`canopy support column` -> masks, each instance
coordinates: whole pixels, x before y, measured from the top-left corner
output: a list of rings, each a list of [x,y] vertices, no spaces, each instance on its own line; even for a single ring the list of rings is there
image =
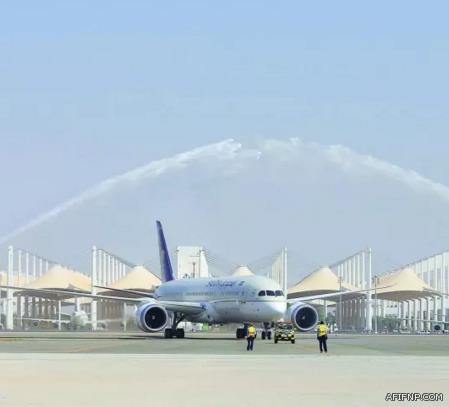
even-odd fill
[[[438,322],[438,298],[439,297],[435,296],[433,298],[433,319],[434,323],[432,329],[432,331],[434,327]]]
[[[62,314],[61,305],[61,300],[58,300],[57,305],[57,323],[58,330],[60,331],[62,326],[61,319],[61,312]]]
[[[126,332],[127,328],[127,306],[126,302],[123,302],[122,309],[122,319],[123,331]]]
[[[97,272],[98,272],[97,268],[98,257],[97,250],[96,246],[93,246],[92,251],[91,277],[91,294],[96,296],[97,291],[96,287],[97,283]],[[92,299],[91,306],[91,327],[92,331],[97,330],[97,301],[94,299]]]
[[[13,290],[8,287],[6,295],[6,317],[5,326],[6,330],[13,330],[13,316],[14,312],[13,307]],[[7,278],[7,283],[10,287],[14,285],[13,279],[14,257],[14,251],[13,246],[8,246],[8,255]]]

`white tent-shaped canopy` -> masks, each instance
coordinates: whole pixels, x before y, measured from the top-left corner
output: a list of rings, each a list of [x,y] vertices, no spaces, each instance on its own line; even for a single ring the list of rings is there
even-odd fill
[[[122,278],[109,286],[114,289],[131,290],[146,292],[152,292],[161,284],[161,280],[155,275],[143,266],[136,266],[131,270]],[[112,295],[121,295],[115,291],[110,290],[109,292],[107,289],[101,293],[103,294]]]
[[[377,286],[382,287],[376,290],[377,298],[392,301],[405,301],[429,297],[440,294],[434,290],[421,279],[417,275],[412,269],[406,268],[401,270],[379,276]]]
[[[23,273],[19,276],[16,272],[14,272],[13,277],[13,286],[23,287],[26,283],[26,277]],[[0,271],[0,285],[8,285],[7,271]]]
[[[242,265],[238,267],[233,271],[232,276],[247,276],[254,275],[254,273],[246,266]]]
[[[64,298],[70,298],[70,294],[50,293],[44,291],[40,292],[34,291],[40,289],[52,289],[74,291],[91,292],[91,282],[90,278],[83,274],[69,269],[60,265],[55,265],[48,270],[45,274],[28,284],[22,290],[17,292],[18,294],[23,295],[35,296],[43,298],[57,299]],[[32,290],[26,290],[28,289],[34,289]]]
[[[27,285],[23,288],[46,289],[61,289],[85,291],[87,292],[91,290],[91,282],[90,278],[83,274],[69,269],[60,265],[55,265],[40,277]]]
[[[340,283],[336,274],[328,267],[321,267],[305,277],[296,284],[288,289],[288,298],[298,298],[308,296],[336,293],[340,292]],[[358,290],[347,283],[342,282],[341,287],[341,291],[353,291]]]

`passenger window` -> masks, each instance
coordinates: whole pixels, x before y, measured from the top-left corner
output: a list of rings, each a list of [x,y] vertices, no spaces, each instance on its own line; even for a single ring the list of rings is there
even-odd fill
[[[265,291],[260,291],[258,295],[259,296],[265,296],[266,295]]]
[[[270,290],[267,290],[266,292],[268,296],[275,296],[275,295],[274,291]]]
[[[283,292],[280,290],[276,290],[275,295],[278,296],[283,296]]]

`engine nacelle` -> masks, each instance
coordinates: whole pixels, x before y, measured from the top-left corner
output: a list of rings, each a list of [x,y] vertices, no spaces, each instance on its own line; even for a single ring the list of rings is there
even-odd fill
[[[287,314],[293,325],[299,330],[305,332],[312,330],[318,322],[318,314],[315,308],[308,304],[298,302],[293,305],[288,309]]]
[[[154,303],[148,302],[143,304],[138,307],[135,313],[135,318],[137,326],[142,330],[146,332],[157,332],[163,330],[166,326],[169,321],[169,317],[165,308],[160,305]]]

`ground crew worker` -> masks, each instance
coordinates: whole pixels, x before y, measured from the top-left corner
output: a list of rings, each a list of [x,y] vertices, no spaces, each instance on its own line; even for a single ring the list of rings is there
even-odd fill
[[[247,329],[247,337],[246,335],[247,343],[247,351],[253,350],[254,342],[256,334],[256,327],[255,329],[254,325],[250,324]]]
[[[319,342],[320,353],[323,353],[323,348],[325,353],[327,353],[327,342],[328,336],[327,338],[328,329],[326,324],[322,321],[321,320],[317,328],[317,338]]]

